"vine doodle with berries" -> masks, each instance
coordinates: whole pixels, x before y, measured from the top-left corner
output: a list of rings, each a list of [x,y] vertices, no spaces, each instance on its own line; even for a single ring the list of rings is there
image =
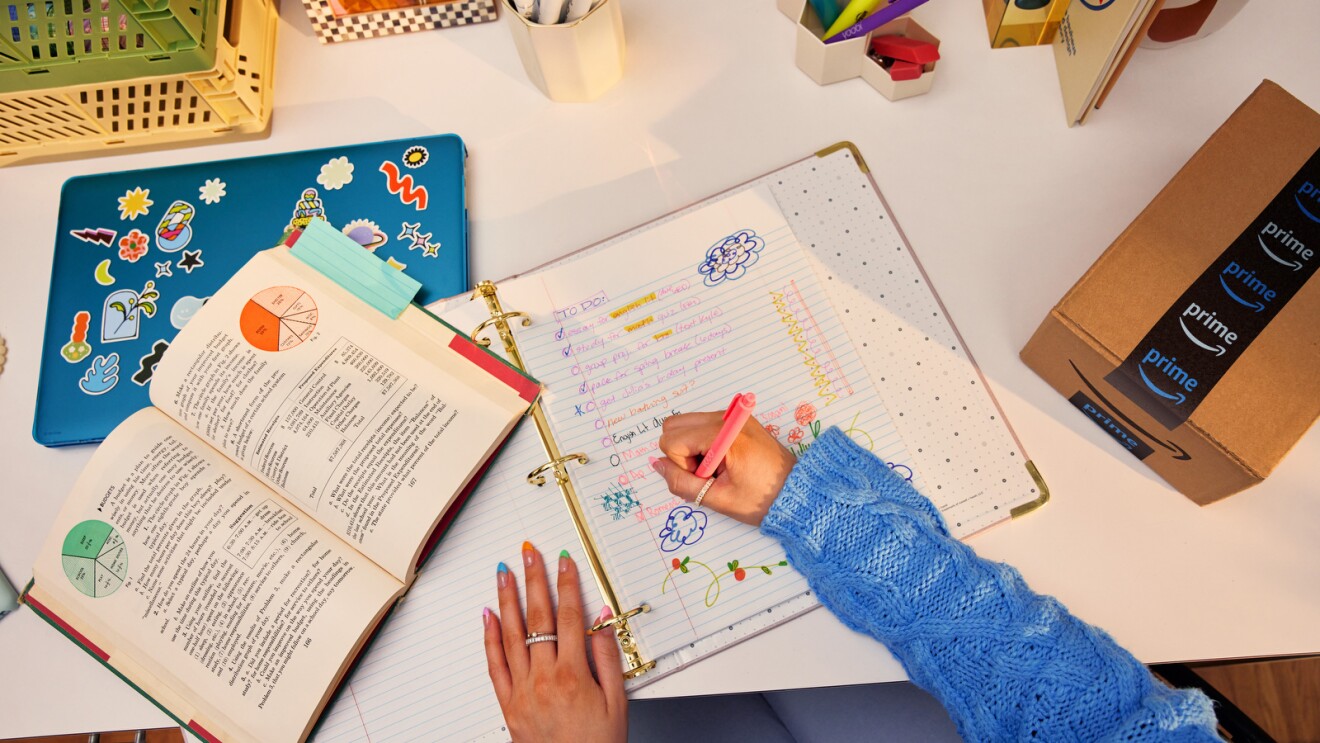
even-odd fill
[[[693,566],[698,566],[708,572],[711,580],[706,589],[704,601],[706,607],[711,608],[718,602],[722,589],[721,580],[731,575],[737,583],[747,579],[749,570],[753,571],[758,570],[763,574],[769,576],[774,574],[774,568],[788,566],[787,560],[783,560],[767,565],[742,566],[736,559],[726,563],[727,570],[717,573],[715,569],[703,562],[694,560],[689,556],[681,558],[674,557],[671,562],[672,568],[666,575],[661,588],[662,595],[666,592],[670,580],[676,573],[685,575],[691,573]]]

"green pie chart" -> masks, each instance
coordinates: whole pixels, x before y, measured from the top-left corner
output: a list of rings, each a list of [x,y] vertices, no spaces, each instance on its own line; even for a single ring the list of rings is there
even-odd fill
[[[114,528],[105,522],[97,520],[87,520],[76,525],[70,530],[63,543],[62,556],[63,568],[72,585],[85,595],[95,598],[107,596],[115,592],[127,578],[127,548],[123,539]]]

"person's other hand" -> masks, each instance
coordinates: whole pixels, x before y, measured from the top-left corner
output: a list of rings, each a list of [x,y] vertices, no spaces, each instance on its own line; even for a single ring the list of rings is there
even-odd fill
[[[758,527],[779,494],[797,458],[779,443],[755,418],[749,418],[716,471],[715,481],[702,500],[702,506]],[[651,465],[665,480],[670,491],[688,501],[693,501],[707,481],[693,475],[702,457],[709,449],[723,424],[723,412],[675,414],[665,420],[659,445],[666,458],[652,460]]]
[[[559,601],[557,616],[551,605],[545,565],[539,552],[525,541],[522,553],[526,584],[527,611],[525,624],[513,573],[501,562],[496,574],[500,615],[486,609],[483,614],[484,636],[489,674],[512,740],[518,743],[556,743],[568,741],[591,743],[625,743],[627,735],[627,710],[619,648],[612,632],[602,631],[591,636],[591,650],[601,679],[594,678],[586,658],[586,636],[577,566],[565,550],[558,560],[557,592]],[[527,633],[557,633],[558,641],[526,645]],[[613,616],[607,606],[597,619],[597,624]]]

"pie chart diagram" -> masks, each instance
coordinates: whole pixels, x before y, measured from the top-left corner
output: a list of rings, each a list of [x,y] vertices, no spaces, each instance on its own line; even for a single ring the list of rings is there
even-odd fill
[[[114,528],[105,522],[97,520],[88,520],[80,523],[70,530],[64,541],[62,551],[62,564],[66,575],[74,587],[82,593],[93,598],[105,597],[115,592],[127,578],[128,562],[127,547],[123,539]]]
[[[239,323],[242,335],[252,346],[260,350],[271,352],[285,351],[294,348],[309,338],[315,329],[318,316],[317,306],[310,295],[298,288],[280,285],[263,290],[254,295],[244,306],[240,314]]]

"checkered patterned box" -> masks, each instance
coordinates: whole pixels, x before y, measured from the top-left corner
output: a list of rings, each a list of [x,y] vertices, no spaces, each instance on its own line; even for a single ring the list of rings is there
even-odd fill
[[[478,23],[495,20],[497,16],[497,0],[461,0],[344,15],[337,13],[330,0],[301,0],[322,43],[330,43]]]

